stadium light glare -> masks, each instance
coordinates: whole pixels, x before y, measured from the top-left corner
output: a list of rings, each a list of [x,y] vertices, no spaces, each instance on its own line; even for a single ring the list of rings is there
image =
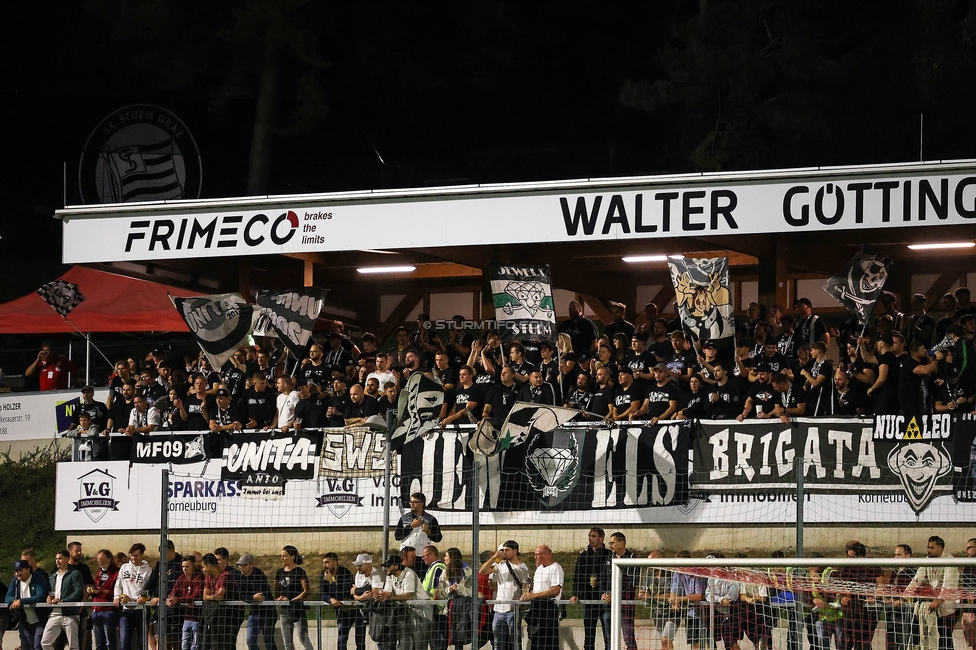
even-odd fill
[[[643,256],[629,256],[620,258],[625,262],[630,263],[662,262],[668,260],[668,255],[645,255]]]
[[[416,270],[416,266],[385,266],[383,267],[365,267],[357,269],[360,274],[370,274],[393,273],[409,273]]]
[[[931,243],[907,245],[907,247],[912,250],[954,249],[969,248],[976,246],[976,243],[969,241],[964,242],[953,242]]]
[[[671,254],[667,256],[669,259],[680,260],[678,259],[683,259],[686,257],[682,254]]]

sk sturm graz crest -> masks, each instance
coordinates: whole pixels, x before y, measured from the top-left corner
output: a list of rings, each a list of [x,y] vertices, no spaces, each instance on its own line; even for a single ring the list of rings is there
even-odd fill
[[[164,108],[152,105],[132,105],[115,111],[102,120],[90,135],[83,151],[79,167],[79,183],[82,203],[88,204],[199,198],[202,182],[202,167],[198,148],[192,135],[184,123],[176,115]]]
[[[581,473],[581,454],[585,431],[581,429],[556,429],[550,432],[537,434],[528,441],[525,453],[524,467],[528,483],[534,491],[536,498],[546,507],[554,507],[563,501],[578,485]]]
[[[930,443],[914,442],[895,447],[889,454],[887,459],[890,470],[900,478],[909,504],[917,514],[927,507],[933,496],[936,485],[939,479],[952,471],[952,461],[942,446]]]
[[[494,265],[490,268],[491,286],[496,317],[501,336],[506,339],[539,338],[552,339],[555,323],[555,316],[549,267],[532,267],[508,265]]]

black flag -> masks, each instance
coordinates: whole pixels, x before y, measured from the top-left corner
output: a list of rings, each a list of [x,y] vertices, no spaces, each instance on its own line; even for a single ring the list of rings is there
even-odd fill
[[[258,313],[248,304],[240,294],[232,293],[188,298],[170,298],[197,341],[200,347],[208,357],[215,368],[221,368],[237,349],[245,343],[253,328]]]
[[[63,317],[67,317],[69,313],[83,301],[85,300],[85,296],[80,292],[78,285],[61,279],[57,279],[42,286],[37,291],[49,305]]]
[[[861,323],[866,323],[883,288],[893,262],[891,258],[881,255],[858,253],[849,262],[843,270],[829,279],[823,287],[824,291],[834,297]]]
[[[328,290],[314,287],[274,292],[268,291],[259,291],[256,295],[256,303],[267,318],[271,327],[277,336],[287,347],[296,359],[304,359],[312,342],[312,331],[322,309]]]
[[[400,395],[397,421],[390,438],[391,449],[398,450],[404,445],[437,426],[441,408],[444,402],[444,390],[440,379],[417,372],[411,375]]]

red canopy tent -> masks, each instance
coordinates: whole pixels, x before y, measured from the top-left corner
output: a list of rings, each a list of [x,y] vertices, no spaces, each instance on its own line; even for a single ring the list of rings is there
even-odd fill
[[[59,278],[77,285],[86,299],[67,315],[71,323],[67,322],[36,292],[0,305],[0,334],[38,334],[79,332],[189,332],[188,328],[166,295],[181,297],[201,295],[196,292],[83,267],[74,267]]]

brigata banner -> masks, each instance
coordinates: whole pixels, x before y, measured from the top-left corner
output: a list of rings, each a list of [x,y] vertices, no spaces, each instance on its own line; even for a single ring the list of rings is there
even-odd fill
[[[559,428],[533,436],[526,443],[491,456],[478,458],[483,470],[479,478],[481,500],[480,507],[483,511],[562,511],[679,506],[688,500],[688,462],[690,441],[694,429],[690,422],[605,428]],[[465,483],[472,467],[473,454],[467,444],[467,431],[434,430],[401,449],[401,502],[413,491],[425,492],[430,510],[470,510],[471,491]]]
[[[738,422],[720,421],[701,421],[694,452],[695,491],[699,488],[713,494],[725,492],[796,492],[795,458],[803,458],[804,491],[826,493],[902,493],[916,514],[925,510],[934,497],[953,492],[953,470],[951,434],[941,437],[895,439],[886,435],[887,428],[877,437],[875,421],[866,419],[799,419],[786,424],[776,420]],[[947,425],[940,416],[935,416],[940,428]]]
[[[163,463],[180,464],[189,464],[201,462],[207,459],[205,445],[205,435],[214,435],[200,432],[195,434],[157,434],[153,435],[135,434],[131,436],[130,462],[153,464]]]
[[[362,223],[371,223],[370,249],[389,249],[571,242],[665,239],[685,237],[929,227],[972,224],[976,218],[976,162],[960,161],[940,164],[886,165],[605,179],[592,181],[490,185],[415,189],[222,200],[158,202],[150,205],[65,208],[56,213],[63,221],[63,261],[70,264],[105,262],[361,250],[364,245],[360,233]]]

